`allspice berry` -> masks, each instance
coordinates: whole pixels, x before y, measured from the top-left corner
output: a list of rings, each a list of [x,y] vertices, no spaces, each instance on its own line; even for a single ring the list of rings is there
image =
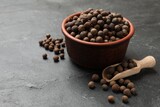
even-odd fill
[[[108,101],[111,103],[114,103],[115,101],[115,97],[113,95],[109,95],[108,97]]]
[[[49,47],[49,44],[44,44],[44,47],[47,51]]]
[[[127,79],[125,80],[124,81],[124,85],[128,85],[129,82],[132,82],[128,79]]]
[[[107,70],[108,75],[109,74],[113,74],[115,71],[115,67],[109,67]]]
[[[107,81],[105,79],[101,79],[100,82],[101,85],[106,84],[107,84]]]
[[[123,94],[129,97],[131,97],[131,93],[130,89],[126,88],[123,92]]]
[[[127,88],[125,86],[120,86],[120,91],[122,92]]]
[[[64,53],[64,48],[60,48],[62,49],[59,49],[60,53]]]
[[[44,60],[48,59],[47,56],[47,54],[43,54],[42,56]]]
[[[129,67],[130,69],[134,67],[134,64],[133,63],[129,63],[128,65],[128,69]]]
[[[128,103],[128,96],[124,95],[122,97],[122,102],[124,103]]]
[[[54,62],[59,62],[59,57],[58,56],[54,56],[53,58]]]
[[[132,95],[137,95],[136,89],[134,88],[132,88],[131,91]]]
[[[130,82],[127,84],[127,88],[131,89],[135,87],[134,83],[133,82]]]
[[[126,61],[124,61],[120,64],[125,68],[129,67],[128,66],[128,62]]]
[[[50,34],[46,34],[46,37],[47,39],[51,37],[51,35]]]
[[[124,71],[123,70],[123,67],[120,65],[117,66],[117,71],[120,72]]]
[[[64,47],[65,47],[65,43],[62,43],[61,46]]]
[[[112,91],[115,92],[119,92],[120,88],[121,87],[117,84],[113,84],[115,85],[112,85]]]
[[[107,84],[103,84],[102,87],[102,88],[104,91],[108,90],[108,85]]]
[[[91,34],[95,36],[96,34],[97,36],[98,31],[96,30],[98,29],[92,28],[90,32],[91,32]]]
[[[62,59],[64,59],[64,54],[62,52],[60,55],[61,60]]]
[[[124,78],[123,80],[122,78],[118,80],[118,83],[122,85],[124,82]]]
[[[88,84],[88,86],[90,89],[94,89],[95,87],[95,83],[92,81],[91,80]]]
[[[50,45],[49,48],[50,51],[53,51],[53,46]]]
[[[97,36],[96,38],[96,42],[100,43],[103,42],[103,38],[101,36]]]
[[[39,41],[39,45],[42,46],[43,46],[43,41],[41,41],[43,40]]]
[[[111,79],[113,76],[110,74],[106,74],[106,78],[109,79]]]
[[[54,52],[57,56],[59,53],[59,49],[58,48],[54,48]]]
[[[100,80],[98,79],[100,79],[98,74],[93,74],[91,78],[91,80],[96,82]]]

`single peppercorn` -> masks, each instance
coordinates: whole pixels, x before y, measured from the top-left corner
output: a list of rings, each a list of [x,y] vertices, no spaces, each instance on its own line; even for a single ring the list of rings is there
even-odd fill
[[[115,67],[109,67],[107,70],[108,75],[109,74],[113,74],[115,71]]]
[[[59,50],[60,53],[64,53],[64,48],[62,48],[60,49]]]
[[[128,62],[126,61],[122,61],[121,65],[125,68],[129,67],[128,66]]]
[[[61,46],[58,42],[55,46],[55,48],[56,48],[60,49],[61,47]]]
[[[91,34],[95,36],[96,34],[97,36],[98,31],[96,30],[98,29],[92,28],[90,32],[91,32]]]
[[[62,43],[61,46],[64,47],[65,47],[65,43]]]
[[[113,75],[115,76],[116,75],[120,72],[116,71],[115,71]]]
[[[104,28],[106,29],[103,29],[103,34],[106,35],[108,34],[108,29]]]
[[[91,80],[88,84],[88,86],[90,89],[94,89],[95,87],[95,83],[92,81]]]
[[[90,41],[91,42],[96,42],[95,38],[91,38]]]
[[[124,80],[124,85],[126,85],[127,86],[129,82],[132,82],[128,79]]]
[[[135,87],[134,83],[133,82],[130,82],[127,84],[127,88],[131,89]]]
[[[89,39],[93,38],[93,35],[89,32],[87,36]]]
[[[134,67],[134,64],[133,63],[129,63],[128,66],[129,70],[130,69]]]
[[[113,84],[115,85],[112,85],[112,91],[115,92],[119,92],[120,88],[121,87],[117,84]]]
[[[46,34],[46,37],[47,39],[51,37],[51,35],[50,34]]]
[[[122,78],[118,80],[118,83],[122,85],[124,82],[124,78],[123,80]]]
[[[84,37],[83,40],[88,42],[89,40],[89,38],[88,37]]]
[[[122,92],[127,88],[125,86],[120,86],[120,91]]]
[[[61,59],[64,59],[64,54],[62,53],[59,55]]]
[[[110,79],[114,76],[111,74],[106,74],[106,78],[109,79]]]
[[[83,31],[80,33],[80,37],[83,38],[87,36],[87,31]]]
[[[57,56],[59,53],[59,49],[58,48],[54,48],[54,52]]]
[[[54,56],[53,58],[54,62],[59,62],[59,57],[58,56]]]
[[[96,42],[100,43],[103,42],[103,38],[101,36],[97,36],[96,38]]]
[[[44,47],[47,51],[49,47],[49,44],[44,44]]]
[[[123,72],[123,67],[120,65],[117,66],[117,71],[119,72]]]
[[[74,32],[69,33],[74,37],[76,36],[76,33]]]
[[[99,30],[101,31],[98,31],[98,36],[99,36],[103,37],[104,33],[103,35],[103,31]]]
[[[115,36],[111,36],[110,39],[111,41],[115,41],[116,40]]]
[[[81,39],[81,36],[80,35],[76,35],[75,38],[80,39]]]
[[[96,17],[92,17],[91,22],[91,24],[95,25],[97,22],[97,18]]]
[[[136,89],[134,88],[132,88],[131,91],[132,95],[137,95]]]
[[[128,103],[128,96],[124,95],[122,97],[122,102],[124,103]]]
[[[120,25],[115,25],[115,28],[113,28],[117,31],[120,31],[121,29]]]
[[[81,32],[85,30],[85,29],[84,25],[79,25],[78,27],[78,31]]]
[[[107,84],[107,81],[105,79],[101,79],[100,82],[101,85],[106,84]]]
[[[43,41],[41,41],[43,40],[39,41],[39,45],[42,46],[43,46]]]
[[[96,29],[97,29],[97,32],[100,28],[100,24],[99,26],[98,24],[93,27]],[[96,36],[96,35],[95,34],[95,36]]]
[[[102,88],[104,91],[108,90],[108,88],[107,84],[103,84],[102,87]]]
[[[108,98],[107,98],[110,103],[114,103],[115,101],[115,97],[111,95],[109,95]]]
[[[47,56],[47,54],[43,54],[42,56],[44,60],[48,59]]]
[[[96,82],[99,81],[100,78],[98,74],[93,74],[91,78],[91,80]]]
[[[86,22],[84,25],[85,28],[88,29],[90,28],[91,24],[91,22]]]
[[[131,93],[130,89],[126,88],[123,92],[123,94],[129,97],[131,97]]]
[[[71,27],[67,27],[66,29],[68,33],[71,33],[72,29]]]
[[[101,26],[104,26],[104,21],[102,20],[98,20],[97,23],[98,24]]]
[[[53,51],[53,46],[51,44],[49,47],[50,52],[51,51]]]

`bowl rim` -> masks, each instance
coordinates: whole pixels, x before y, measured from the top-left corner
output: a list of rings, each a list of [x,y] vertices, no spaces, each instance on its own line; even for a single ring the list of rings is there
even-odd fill
[[[126,18],[124,16],[123,19],[128,22],[129,22],[130,27],[130,31],[128,35],[123,38],[113,42],[101,43],[89,42],[78,39],[74,37],[67,32],[65,28],[65,23],[72,17],[76,15],[79,15],[83,12],[79,12],[72,14],[65,18],[62,23],[61,28],[62,32],[64,35],[65,36],[76,42],[87,45],[98,46],[105,46],[114,45],[124,42],[132,37],[135,31],[133,24]]]

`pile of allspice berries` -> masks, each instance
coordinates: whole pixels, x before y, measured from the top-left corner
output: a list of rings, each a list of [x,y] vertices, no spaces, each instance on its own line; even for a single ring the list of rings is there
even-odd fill
[[[123,103],[127,103],[129,102],[128,99],[133,95],[137,95],[137,94],[136,90],[135,85],[132,81],[128,79],[124,79],[122,78],[118,80],[114,81],[112,81],[108,83],[105,79],[101,78],[100,77],[98,74],[93,74],[91,78],[91,80],[88,84],[88,86],[91,90],[92,89],[96,88],[95,82],[100,82],[101,86],[104,91],[107,91],[111,86],[112,91],[115,93],[121,93],[123,94],[121,99]],[[135,62],[131,59],[127,60],[122,61],[119,65],[118,65],[114,67],[109,67],[107,70],[108,79],[110,79],[117,74],[124,71],[128,69],[130,69],[137,66]],[[110,94],[107,98],[108,102],[113,103],[115,102],[115,96],[111,95]]]
[[[101,43],[112,42],[116,41],[125,37],[129,34],[130,30],[130,25],[128,21],[124,19],[122,15],[119,13],[112,12],[101,9],[94,9],[90,8],[86,10],[80,13],[82,14],[78,15],[75,15],[67,20],[66,25],[65,23],[65,28],[68,33],[74,37],[81,40],[88,42]]]
[[[45,47],[45,50],[52,52],[56,53],[55,54],[53,57],[54,62],[59,62],[59,58],[60,59],[64,60],[65,59],[64,54],[65,42],[63,42],[63,38],[56,38],[56,39],[51,37],[51,35],[50,34],[46,34],[46,38],[44,40],[40,40],[39,42],[39,46],[43,47],[44,49]],[[48,56],[46,53],[42,55],[42,58],[45,60],[49,59],[48,58]]]

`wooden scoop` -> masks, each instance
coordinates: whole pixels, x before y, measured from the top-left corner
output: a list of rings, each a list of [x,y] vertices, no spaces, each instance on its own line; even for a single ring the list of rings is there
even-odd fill
[[[151,68],[155,66],[156,62],[155,58],[152,56],[148,56],[144,58],[143,59],[138,61],[138,60],[133,59],[133,60],[137,65],[138,66],[131,69],[129,69],[120,73],[119,73],[116,75],[111,79],[109,79],[111,80],[107,79],[106,73],[107,75],[107,69],[110,67],[114,67],[120,64],[115,64],[107,67],[103,70],[102,75],[103,78],[108,82],[115,80],[116,80],[127,77],[134,75],[140,72],[142,70],[140,69],[147,68]]]

